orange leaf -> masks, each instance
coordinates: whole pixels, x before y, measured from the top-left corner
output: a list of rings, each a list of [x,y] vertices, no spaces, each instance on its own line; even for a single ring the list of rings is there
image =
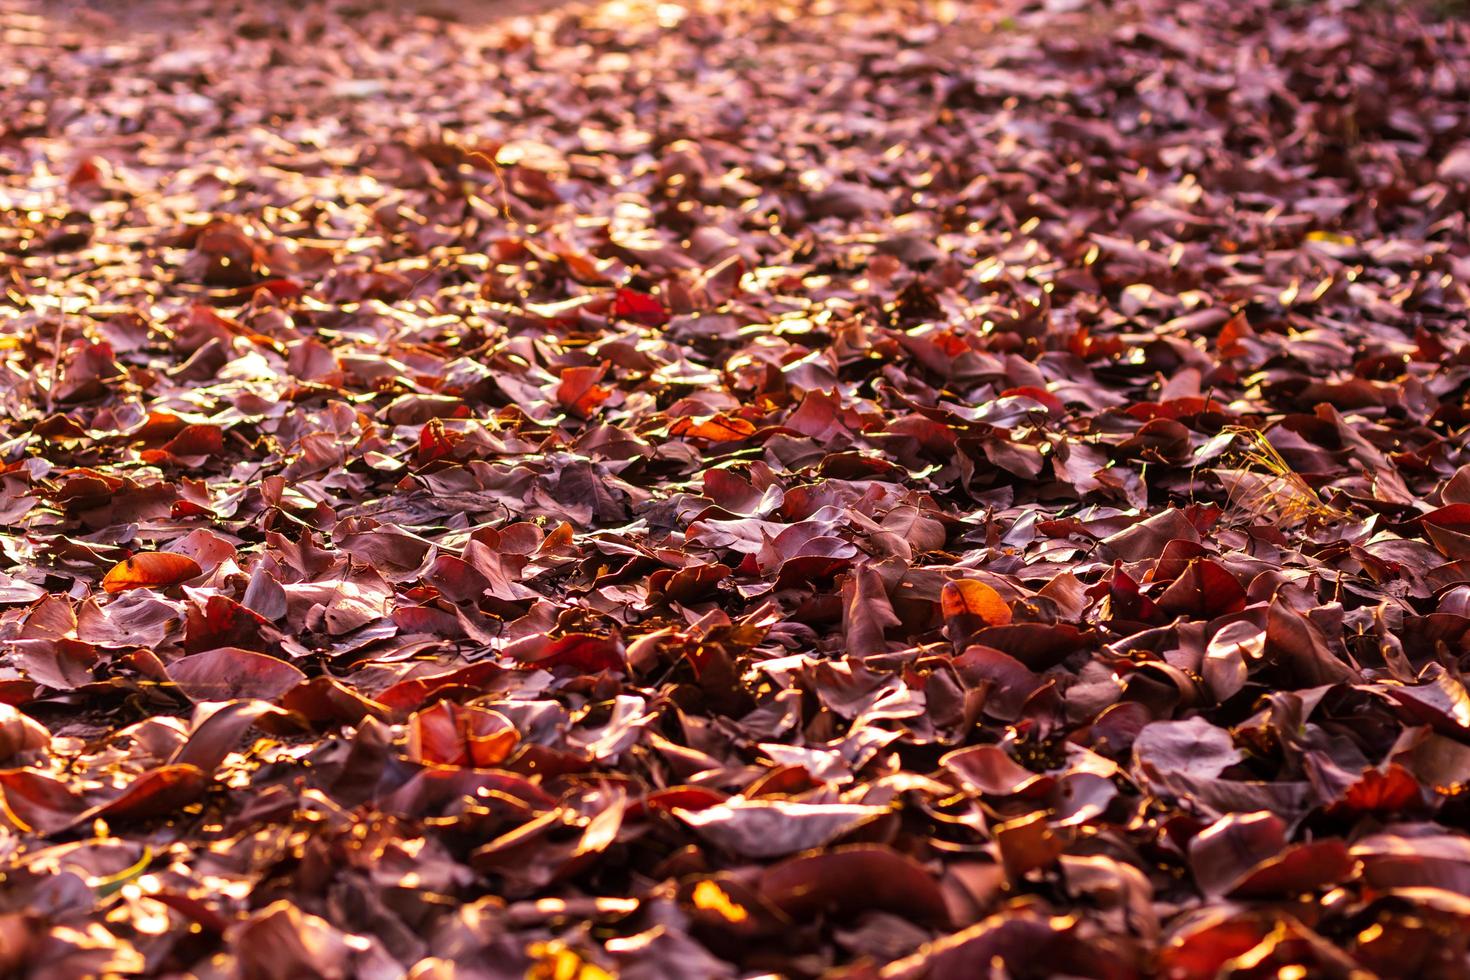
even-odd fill
[[[995,589],[978,580],[959,580],[947,582],[941,591],[941,604],[943,615],[948,619],[963,616],[979,618],[988,626],[1000,626],[1009,624],[1012,620],[1012,612],[1009,606]]]
[[[712,442],[738,441],[747,438],[756,432],[756,427],[746,419],[721,413],[706,419],[701,420],[691,417],[682,417],[676,420],[669,430],[672,436],[702,439]]]
[[[113,567],[102,580],[103,589],[109,593],[116,593],[135,588],[160,587],[175,585],[201,575],[203,570],[195,560],[184,555],[158,552],[136,554]]]
[[[493,768],[505,760],[517,746],[520,736],[513,723],[499,713],[483,708],[459,705],[449,701],[440,701],[431,707],[414,713],[409,720],[406,753],[414,761],[437,765],[483,768]]]
[[[561,405],[586,418],[601,404],[611,396],[611,389],[598,383],[607,374],[608,362],[598,366],[579,366],[564,368],[561,373],[561,379],[556,391],[556,398]]]

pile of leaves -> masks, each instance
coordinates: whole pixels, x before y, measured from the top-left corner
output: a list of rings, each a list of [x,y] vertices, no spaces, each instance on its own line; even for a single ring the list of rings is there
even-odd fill
[[[1449,7],[1374,2],[625,0],[476,22],[368,0],[151,0],[103,6],[5,0],[0,41],[0,972],[21,976],[715,978],[1463,976],[1470,967],[1470,403],[1470,26]]]

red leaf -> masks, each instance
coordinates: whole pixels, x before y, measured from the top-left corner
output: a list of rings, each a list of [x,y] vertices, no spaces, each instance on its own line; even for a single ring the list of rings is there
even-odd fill
[[[1156,600],[1157,608],[1174,615],[1189,615],[1195,617],[1212,618],[1243,610],[1247,601],[1247,594],[1235,577],[1215,562],[1195,559],[1186,569]]]
[[[423,466],[453,454],[454,448],[465,438],[462,433],[446,429],[442,420],[434,417],[422,427],[415,455],[415,461],[419,466]]]
[[[691,565],[680,569],[662,569],[653,573],[649,578],[649,593],[655,595],[661,595],[674,601],[687,604],[708,597],[719,583],[731,574],[731,568],[719,563]]]
[[[315,677],[295,687],[279,700],[279,706],[314,723],[332,722],[358,725],[367,717],[382,719],[387,717],[389,712],[386,706],[366,698],[332,678],[324,675]]]
[[[450,671],[418,676],[395,683],[378,695],[376,701],[395,712],[405,712],[418,707],[437,694],[451,688],[476,689],[505,672],[505,668],[487,661],[473,664]]]
[[[616,292],[611,314],[616,318],[628,320],[650,327],[663,327],[670,321],[670,315],[666,308],[653,296],[627,288],[619,288]]]
[[[883,845],[858,844],[821,853],[789,859],[764,871],[759,878],[759,892],[768,902],[797,921],[807,921],[824,911],[847,915],[868,910],[886,911],[929,924],[946,925],[949,917],[945,899],[935,879],[918,862]]]
[[[190,764],[170,764],[147,772],[130,784],[124,792],[114,799],[79,816],[75,822],[79,825],[98,818],[114,821],[146,819],[173,813],[198,799],[210,782],[211,775]]]
[[[554,640],[532,653],[515,655],[525,665],[545,668],[558,667],[571,667],[580,673],[595,673],[605,670],[622,671],[626,669],[626,661],[622,645],[612,639],[585,634],[569,634]]]
[[[174,456],[205,456],[221,453],[224,447],[222,430],[217,426],[205,424],[191,424],[186,427],[163,447],[163,451]]]

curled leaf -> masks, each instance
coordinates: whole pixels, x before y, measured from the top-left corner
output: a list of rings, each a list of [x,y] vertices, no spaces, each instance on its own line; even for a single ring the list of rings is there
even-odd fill
[[[200,565],[192,558],[183,555],[163,552],[147,552],[134,555],[117,564],[107,572],[102,581],[103,589],[109,593],[117,593],[136,588],[158,588],[176,585],[199,576],[203,571]]]

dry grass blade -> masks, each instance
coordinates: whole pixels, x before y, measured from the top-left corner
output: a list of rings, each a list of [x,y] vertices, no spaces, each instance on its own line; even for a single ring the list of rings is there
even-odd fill
[[[1225,455],[1226,466],[1214,468],[1212,472],[1226,490],[1225,519],[1240,523],[1258,523],[1266,521],[1285,527],[1311,522],[1328,522],[1348,518],[1347,512],[1325,500],[1317,489],[1292,467],[1272,444],[1264,431],[1241,425],[1230,425],[1221,431],[1234,437],[1241,448]]]

